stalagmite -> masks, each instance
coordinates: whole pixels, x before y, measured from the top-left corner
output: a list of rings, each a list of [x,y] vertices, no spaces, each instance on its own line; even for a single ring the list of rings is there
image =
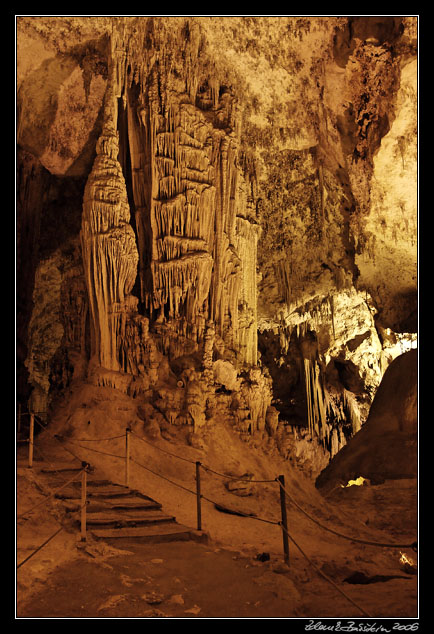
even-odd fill
[[[117,339],[121,315],[128,309],[129,295],[135,282],[138,258],[134,233],[129,223],[130,215],[124,179],[121,168],[117,160],[118,148],[117,132],[107,123],[97,145],[97,156],[86,186],[83,204],[83,213],[81,237],[83,260],[87,284],[92,322],[92,351],[101,366],[106,369],[118,371],[120,367],[118,356],[118,343]]]

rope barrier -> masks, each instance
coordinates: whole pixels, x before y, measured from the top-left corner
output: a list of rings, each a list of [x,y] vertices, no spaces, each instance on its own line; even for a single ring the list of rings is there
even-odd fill
[[[254,516],[244,513],[241,511],[237,509],[236,514],[247,518],[256,520],[274,525],[280,525],[279,521],[270,520],[256,516]],[[216,505],[223,507],[225,506],[210,499],[203,495],[201,495],[201,498],[215,505]]]
[[[64,527],[62,526],[50,537],[33,552],[25,559],[22,561],[17,565],[17,569],[18,569],[31,558],[38,552],[46,545],[59,533],[63,530],[64,530]]]
[[[44,547],[58,534],[63,530],[66,528],[62,526],[42,544],[38,547],[27,557],[17,565],[17,569],[18,569],[24,564],[28,561],[38,552]],[[79,510],[79,511],[85,507],[87,503],[83,505],[79,506],[77,510]]]
[[[179,456],[160,447],[144,439],[131,430],[130,429],[130,433],[137,438],[143,442],[153,447],[166,454],[192,464],[195,464],[195,461]]]
[[[41,456],[42,460],[46,463],[52,468],[54,473],[61,475],[61,471],[50,461],[42,451],[38,445],[34,445],[34,448],[37,453]]]
[[[276,480],[260,480],[244,479],[241,477],[234,477],[223,474],[213,470],[202,463],[200,463],[202,468],[207,471],[213,473],[229,480],[244,482],[259,483],[272,483]],[[143,442],[167,454],[191,464],[196,464],[196,461],[191,460],[177,455],[162,448],[144,439],[131,430],[130,433],[137,438]]]
[[[180,488],[196,496],[196,492],[189,489],[185,487],[154,471],[138,462],[133,458],[130,460],[139,466],[159,477]]]
[[[81,462],[81,459],[68,449],[64,447],[56,434],[50,434],[49,433],[50,437],[55,438],[66,452],[70,453],[73,457]],[[46,431],[46,426],[42,425],[37,419],[38,418],[34,418],[34,419],[43,430]]]
[[[87,451],[92,451],[100,454],[125,460],[125,456],[121,456],[114,454],[97,450],[90,447],[85,447],[76,443],[75,442],[68,439],[66,439],[62,436],[58,436],[65,439],[63,440],[68,443],[73,444]],[[81,460],[80,458],[77,459]]]
[[[196,496],[197,493],[185,487],[154,471],[138,462],[132,458],[132,462],[157,476],[182,489]],[[249,515],[237,510],[237,514],[239,514],[245,517],[268,523],[275,525],[279,525],[278,521],[267,520],[267,519]],[[201,498],[215,505],[219,505],[220,504],[202,494],[201,493]],[[220,506],[224,506],[221,503]]]
[[[66,482],[60,487],[48,495],[47,498],[36,505],[32,507],[23,513],[17,516],[17,519],[21,519],[40,506],[46,503],[54,496],[72,482],[76,480],[82,473],[83,469],[72,478]]]
[[[323,529],[347,540],[368,545],[376,546],[380,547],[399,548],[414,548],[417,542],[414,542],[410,544],[397,544],[383,543],[360,539],[352,537],[345,535],[326,526],[321,523],[305,511],[292,497],[282,485],[281,485],[286,495],[291,502],[305,515],[312,521],[316,524]]]
[[[203,469],[209,472],[227,479],[227,480],[243,482],[254,483],[273,483],[276,481],[275,479],[271,480],[260,480],[248,479],[244,479],[241,477],[229,476],[225,474],[220,473],[206,466],[201,463],[201,465]]]
[[[337,536],[353,542],[379,547],[396,548],[417,548],[417,541],[410,544],[396,544],[384,543],[356,538],[348,536],[326,526],[313,517],[298,504],[285,488],[279,478],[271,480],[254,480],[241,477],[229,476],[214,470],[199,462],[188,459],[166,450],[142,438],[130,429],[126,430],[140,440],[165,454],[191,464],[195,464],[197,469],[201,467],[208,472],[228,480],[252,483],[271,483],[278,482],[285,495],[299,511],[323,529]],[[66,450],[78,460],[82,460],[63,445],[60,439],[67,443],[75,445],[85,450],[89,450],[99,454],[123,460],[130,460],[143,469],[198,498],[198,506],[200,506],[200,498],[216,506],[224,506],[201,494],[199,484],[196,492],[147,467],[129,456],[128,451],[126,456],[122,456],[80,445],[79,442],[93,442],[108,441],[123,438],[124,435],[95,439],[68,439],[61,435],[52,435],[62,446]],[[333,585],[365,615],[369,616],[331,580],[318,569],[289,534],[285,525],[281,522],[255,516],[237,510],[238,515],[275,525],[280,525],[284,531],[320,575]],[[42,504],[77,478],[75,476],[46,499],[19,517],[23,517]],[[37,421],[44,430],[47,428]],[[195,478],[199,479],[198,471]]]
[[[332,580],[319,569],[302,549],[281,523],[280,522],[281,527],[288,537],[294,544],[310,564],[314,568],[318,574],[322,577],[329,583],[335,587],[338,591],[341,594],[359,610],[365,616],[369,618],[373,617],[362,608],[350,597]]]
[[[96,442],[113,440],[123,438],[125,437],[124,433],[123,435],[105,438],[92,439],[86,438],[74,438],[74,441],[81,442],[85,441],[88,442]],[[61,439],[65,437],[60,435]]]

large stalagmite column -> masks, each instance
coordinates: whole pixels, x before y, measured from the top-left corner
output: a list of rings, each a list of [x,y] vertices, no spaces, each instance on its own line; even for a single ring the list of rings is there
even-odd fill
[[[85,190],[81,236],[92,324],[92,351],[96,364],[110,370],[125,370],[126,346],[124,335],[127,318],[137,314],[137,300],[129,295],[139,272],[141,303],[160,339],[162,349],[173,358],[204,347],[205,323],[211,320],[219,340],[240,365],[257,365],[256,258],[259,227],[251,213],[247,214],[246,193],[250,186],[245,183],[239,160],[240,119],[236,95],[229,87],[221,86],[208,67],[205,73],[194,39],[182,32],[176,46],[189,51],[187,69],[176,71],[186,80],[174,80],[172,57],[167,57],[167,33],[161,23],[154,23],[155,33],[141,50],[134,47],[124,31],[114,32],[110,81],[106,93],[104,127],[97,146],[97,156]],[[124,123],[122,145],[128,144],[137,244],[130,222],[130,212],[122,167],[118,161],[118,108]]]
[[[83,207],[81,238],[83,259],[90,304],[92,356],[99,365],[107,369],[116,371],[120,369],[118,336],[123,315],[135,308],[135,298],[129,296],[135,281],[137,272],[138,254],[133,230],[129,223],[130,214],[124,178],[118,159],[118,140],[116,130],[107,122],[97,145],[97,156],[85,188]]]

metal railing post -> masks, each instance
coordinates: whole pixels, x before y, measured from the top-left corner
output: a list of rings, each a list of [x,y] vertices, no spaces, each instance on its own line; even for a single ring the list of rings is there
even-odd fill
[[[282,521],[281,519],[283,542],[284,554],[284,558],[285,562],[289,567],[289,544],[287,531],[288,529],[287,522],[287,518],[286,499],[284,487],[285,487],[285,482],[284,475],[279,475],[278,478],[280,491],[281,513]]]
[[[33,457],[34,435],[34,414],[32,413],[30,417],[30,422],[29,443],[29,465],[28,463],[29,468],[32,468],[33,464]]]
[[[86,516],[87,494],[87,475],[88,463],[82,463],[84,468],[83,467],[81,486],[81,541],[86,541]]]
[[[201,463],[198,461],[196,461],[196,484],[197,506],[197,530],[200,531],[201,529],[201,488],[200,473],[200,469]]]
[[[131,428],[127,427],[126,430],[126,435],[125,440],[126,444],[125,447],[126,451],[125,452],[125,482],[127,487],[129,487],[130,475],[130,436]]]

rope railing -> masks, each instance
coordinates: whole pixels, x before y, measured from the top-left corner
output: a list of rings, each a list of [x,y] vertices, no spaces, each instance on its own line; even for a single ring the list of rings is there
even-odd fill
[[[32,511],[49,502],[51,498],[55,496],[59,491],[63,490],[67,486],[78,479],[82,475],[82,471],[86,468],[81,469],[74,477],[70,479],[58,488],[48,494],[46,498],[23,513],[19,514],[16,519],[21,519],[29,515]]]
[[[228,480],[229,481],[234,481],[250,483],[274,483],[277,479],[267,479],[263,480],[251,479],[243,478],[243,476],[239,477],[233,476],[228,476],[227,474],[223,474],[212,469],[201,463],[201,465],[205,471],[212,473]]]
[[[111,457],[117,458],[123,460],[125,460],[125,456],[117,455],[119,454],[114,454],[89,447],[85,447],[72,440],[68,438],[63,437],[60,435],[56,435],[59,439],[61,438],[67,443],[75,445],[87,451],[92,451],[92,452]],[[123,437],[125,436],[120,436]]]
[[[375,541],[366,540],[346,535],[339,532],[326,526],[314,518],[297,503],[283,486],[284,493],[291,503],[307,517],[324,530],[336,535],[347,540],[363,544],[368,545],[386,548],[415,548],[417,542],[403,544],[374,542]]]
[[[231,480],[241,481],[251,483],[274,483],[276,480],[244,480],[241,478],[234,478],[220,473],[213,470],[199,462],[184,458],[161,448],[145,440],[127,428],[126,432],[131,434],[151,446],[161,451],[166,454],[192,464],[198,465],[206,470]],[[131,462],[160,478],[181,489],[196,496],[198,495],[197,490],[193,491],[156,471],[144,465],[133,458],[130,457]],[[279,525],[278,521],[266,519],[237,510],[237,514],[244,517],[253,519],[275,525]],[[94,449],[90,447],[84,447],[81,445],[76,445],[82,448],[99,454],[124,460],[127,457]],[[200,493],[199,498],[218,506],[223,507],[224,505],[211,499]],[[75,443],[69,439],[65,439],[66,442]],[[116,438],[121,438],[124,436],[117,436]]]
[[[123,438],[125,437],[123,433],[122,435],[104,438],[74,438],[74,442],[95,442],[108,441]],[[56,436],[60,438],[65,438],[64,436],[57,434]]]
[[[126,486],[129,487],[129,468],[130,462],[175,486],[195,496],[197,500],[197,529],[202,530],[201,507],[201,501],[205,500],[219,508],[225,508],[224,504],[219,504],[201,492],[201,470],[230,481],[253,483],[278,483],[279,487],[281,507],[281,520],[277,521],[243,512],[237,509],[236,515],[281,527],[285,562],[289,565],[289,541],[291,541],[317,572],[322,577],[359,610],[365,616],[371,616],[355,602],[332,580],[317,567],[294,539],[288,530],[287,515],[287,500],[309,519],[321,528],[339,537],[356,543],[385,548],[410,548],[417,549],[417,542],[403,544],[380,542],[353,537],[339,532],[323,524],[305,510],[286,489],[283,475],[270,479],[257,480],[253,479],[228,475],[217,471],[203,463],[186,458],[164,449],[140,436],[127,427],[124,434],[105,438],[85,438],[71,439],[58,434],[53,435],[68,452],[83,463],[82,479],[81,531],[82,540],[86,541],[86,480],[87,470],[90,465],[64,447],[64,443],[71,444],[92,452],[125,461],[125,474]],[[196,466],[196,491],[192,490],[143,464],[130,455],[130,436],[137,438],[144,443],[165,454]],[[79,444],[83,442],[97,442],[117,440],[125,437],[125,455],[119,455]],[[47,540],[18,566],[22,565],[48,543],[61,531],[63,526]],[[51,494],[47,500],[64,488],[79,476],[75,476]],[[19,516],[24,517],[46,501],[40,503]],[[33,453],[33,438],[32,433],[29,442],[29,456],[31,447]],[[29,457],[29,465],[31,468],[31,461]]]
[[[58,534],[62,531],[65,530],[65,526],[60,526],[58,530],[53,534],[39,546],[23,560],[17,565],[17,569],[18,569],[24,564],[28,561],[41,550]],[[78,510],[82,510],[86,508],[87,502],[87,500],[84,505],[82,504],[79,508]]]
[[[325,579],[329,583],[334,586],[335,589],[357,608],[365,616],[369,618],[373,617],[362,608],[332,580],[319,568],[313,562],[289,533],[286,528],[282,526],[282,529],[287,536],[297,548],[319,575]]]
[[[56,535],[60,533],[65,528],[62,526],[42,544],[28,556],[22,561],[17,565],[17,569],[18,569],[30,559],[53,539]]]
[[[81,513],[81,518],[80,522],[81,528],[81,540],[86,542],[86,507],[87,505],[86,492],[87,472],[90,465],[87,463],[83,462],[83,469],[72,478],[50,494],[47,498],[22,514],[17,518],[23,518],[30,514],[32,511],[46,503],[56,494],[81,476],[82,483],[81,500],[81,504],[78,509]],[[62,531],[65,530],[65,526],[60,526],[60,528],[47,539],[23,560],[17,565],[17,570],[41,550]]]
[[[47,433],[47,426],[41,424],[36,417],[32,415],[31,418],[28,443],[29,441],[29,459],[28,457],[29,464],[29,468],[32,468],[33,462],[34,440],[34,424],[35,420],[40,427]],[[53,438],[58,442],[59,442],[63,449],[68,453],[73,456],[73,458],[81,462],[83,461],[71,451],[63,446],[56,434],[48,434]]]
[[[146,444],[153,447],[166,454],[176,458],[182,461],[189,462],[187,463],[195,464],[195,461],[191,460],[168,451],[150,442],[139,436],[134,432],[131,429],[129,430],[132,435],[140,440]]]
[[[217,471],[203,463],[186,458],[164,449],[153,443],[143,438],[127,427],[126,430],[126,435],[119,435],[98,439],[90,439],[82,438],[73,440],[54,433],[54,437],[58,440],[62,439],[66,443],[75,445],[83,449],[106,456],[129,461],[129,456],[124,456],[88,447],[78,444],[79,442],[96,441],[107,441],[119,439],[126,437],[128,447],[128,440],[130,434],[144,443],[170,456],[191,464],[195,464],[207,472],[218,476],[230,481],[237,481],[251,483],[271,483],[278,482],[280,487],[281,492],[298,510],[324,530],[349,541],[380,547],[389,548],[411,548],[415,549],[417,542],[407,543],[403,544],[397,543],[378,542],[370,540],[353,537],[339,532],[325,525],[319,521],[302,508],[290,494],[285,487],[281,476],[272,480],[268,479],[260,480],[248,479],[241,477],[230,476]],[[157,476],[165,479],[172,484],[194,494],[194,492],[145,466],[135,460],[131,460],[136,464]],[[201,494],[201,498],[215,504],[219,503],[208,499]],[[254,516],[240,512],[240,515],[252,518]],[[77,456],[70,452],[77,460],[82,460]],[[126,473],[128,473],[128,466],[126,466]]]
[[[184,486],[178,483],[177,483],[163,475],[138,462],[138,461],[131,457],[131,461],[135,463],[135,464],[148,471],[154,475],[161,478],[175,486],[181,489],[194,495],[196,495],[196,492],[191,490]]]

